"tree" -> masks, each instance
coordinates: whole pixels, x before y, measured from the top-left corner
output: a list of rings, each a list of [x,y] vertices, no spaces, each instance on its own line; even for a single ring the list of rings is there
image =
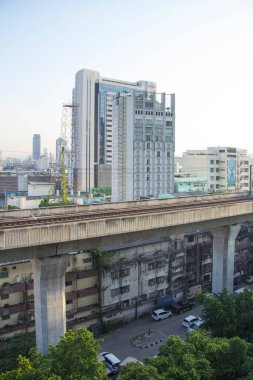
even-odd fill
[[[194,345],[187,343],[177,336],[170,336],[160,348],[159,352],[159,356],[153,359],[146,360],[147,362],[157,368],[159,374],[163,375],[165,379],[182,380],[202,380],[212,379],[213,371],[208,361],[202,354],[196,355]]]
[[[76,332],[69,330],[60,340],[56,346],[49,346],[49,352],[47,358],[49,361],[53,372],[65,380],[80,379],[85,380],[104,379],[104,364],[98,360],[98,352],[100,347],[98,340],[93,337],[92,333],[85,328],[80,328]]]
[[[247,374],[248,369],[248,365],[252,355],[251,350],[251,345],[238,337],[229,339],[225,338],[211,338],[205,331],[199,331],[187,335],[187,343],[193,347],[196,357],[200,356],[204,356],[209,363],[213,371],[213,379],[222,380],[231,380],[236,379],[240,376]]]
[[[19,355],[28,356],[30,349],[36,345],[35,338],[35,333],[25,333],[16,335],[8,340],[0,343],[0,367],[1,371],[4,371],[16,369],[18,365],[17,359]]]
[[[98,360],[99,342],[85,327],[74,332],[70,330],[65,334],[55,346],[49,346],[48,355],[44,357],[34,349],[30,350],[29,359],[23,356],[19,356],[18,361],[18,369],[0,374],[0,380],[95,380],[93,379],[100,380],[104,379],[105,373],[105,368],[103,363]]]
[[[123,367],[123,368],[119,376],[118,375],[118,380],[144,380],[142,379],[149,380],[161,380],[165,378],[160,375],[159,376],[157,369],[154,367],[150,365],[143,365],[139,363],[130,363]]]
[[[199,296],[199,301],[204,305],[204,319],[213,336],[230,338],[238,336],[247,340],[253,343],[253,292],[247,289],[243,292],[238,294],[231,294],[224,290],[221,293],[212,295],[207,295],[203,294]]]

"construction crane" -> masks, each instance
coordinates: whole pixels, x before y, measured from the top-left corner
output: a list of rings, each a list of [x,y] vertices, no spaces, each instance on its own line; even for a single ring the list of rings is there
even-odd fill
[[[61,194],[62,204],[65,205],[66,205],[70,203],[67,196],[67,184],[66,175],[65,158],[65,154],[64,156],[65,149],[66,148],[62,147],[61,154],[61,169],[62,173],[61,178]]]

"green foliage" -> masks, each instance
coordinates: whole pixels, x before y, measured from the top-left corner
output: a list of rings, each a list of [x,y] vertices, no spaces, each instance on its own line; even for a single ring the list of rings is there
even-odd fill
[[[50,207],[51,206],[50,201],[50,199],[48,198],[44,198],[44,200],[43,198],[39,204],[39,207]]]
[[[245,339],[250,342],[253,342],[253,292],[247,289],[243,292],[238,294],[230,294],[225,290],[218,294],[212,295],[202,295],[198,300],[204,305],[204,318],[207,324],[207,326],[211,331],[213,336],[230,338],[233,337],[238,336]]]
[[[177,336],[170,336],[160,348],[160,355],[156,358],[145,361],[157,369],[159,374],[165,376],[162,378],[166,379],[181,380],[202,380],[212,379],[213,371],[208,361],[202,354],[196,355],[194,345],[187,343]]]
[[[70,330],[62,337],[57,345],[49,347],[48,359],[50,363],[53,372],[65,380],[80,379],[84,380],[103,379],[104,375],[104,364],[98,361],[99,342],[93,336],[91,332],[84,328],[81,328],[74,332]]]
[[[12,370],[16,368],[18,364],[17,359],[19,355],[27,356],[31,348],[35,346],[36,342],[35,341],[35,333],[26,333],[24,334],[18,334],[11,338],[7,341],[0,343],[0,367],[2,371]]]
[[[94,187],[92,190],[92,194],[103,194],[108,195],[108,196],[112,194],[111,187]]]
[[[143,365],[139,363],[130,363],[123,367],[123,368],[119,376],[118,375],[118,380],[162,380],[165,378],[158,374],[158,370],[154,367],[150,365]]]
[[[222,380],[231,380],[235,379],[239,376],[246,374],[248,370],[248,363],[251,358],[251,345],[238,337],[229,339],[225,338],[212,338],[205,332],[201,331],[193,333],[187,335],[187,342],[194,347],[195,355],[198,356],[203,356],[209,362],[213,372],[213,379]]]
[[[104,379],[105,373],[104,368],[104,364],[98,360],[99,343],[87,329],[83,328],[74,332],[70,330],[65,334],[55,346],[49,346],[48,355],[44,357],[34,349],[30,350],[29,358],[20,355],[18,359],[18,368],[12,371],[6,372],[0,374],[0,380],[85,380],[100,380]]]
[[[151,367],[155,367],[163,380],[236,380],[241,376],[246,376],[250,373],[253,373],[253,366],[252,345],[238,337],[229,339],[225,338],[212,338],[205,330],[201,330],[188,334],[185,341],[177,336],[170,336],[160,348],[160,353],[156,358],[146,359],[145,363]]]
[[[8,210],[13,209],[20,209],[20,208],[14,205],[8,205]]]
[[[115,251],[109,251],[105,252],[96,248],[91,250],[90,251],[91,255],[96,259],[97,264],[100,269],[102,268],[106,268],[110,267],[116,254],[119,252]]]

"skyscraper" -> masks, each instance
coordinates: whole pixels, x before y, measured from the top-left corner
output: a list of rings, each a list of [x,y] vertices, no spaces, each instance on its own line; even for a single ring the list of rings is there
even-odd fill
[[[37,161],[40,157],[41,153],[41,139],[40,134],[34,134],[33,137],[33,160]]]
[[[107,165],[111,166],[112,162],[112,101],[114,96],[118,93],[129,93],[131,94],[145,91],[152,92],[156,91],[156,83],[146,81],[130,82],[106,78],[100,76],[99,72],[84,69],[77,72],[75,80],[75,87],[73,91],[73,102],[76,106],[73,109],[72,145],[73,153],[74,185],[75,190],[90,192],[93,187],[99,183],[99,176],[106,172],[109,180],[108,170],[98,170],[99,174],[95,180],[95,166],[97,169],[101,165]]]
[[[162,193],[169,193],[174,192],[174,161],[175,139],[175,95],[162,93],[148,92],[145,91],[141,93],[125,94],[118,94],[113,101],[113,149],[112,172],[112,201],[131,201],[142,197],[157,197]]]

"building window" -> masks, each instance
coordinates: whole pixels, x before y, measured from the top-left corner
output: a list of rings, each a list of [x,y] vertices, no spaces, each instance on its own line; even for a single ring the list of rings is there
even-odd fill
[[[155,281],[154,277],[153,279],[148,280],[148,286],[154,286],[156,281]]]
[[[130,275],[130,268],[125,268],[127,269],[121,269],[120,271],[120,275],[121,277],[125,277]]]
[[[121,308],[125,308],[129,307],[129,300],[125,300],[125,301],[121,303]]]
[[[83,258],[83,263],[88,263],[92,262],[92,258],[85,258],[84,260]]]
[[[9,299],[9,294],[2,294],[1,296],[1,300]]]
[[[128,293],[130,290],[130,286],[128,285],[126,286],[124,286],[120,288],[120,293],[123,294]]]
[[[163,277],[160,277],[156,278],[157,285],[158,284],[160,284],[164,282],[165,280],[165,278]]]
[[[70,300],[66,300],[66,305],[69,305],[73,303],[73,300],[71,298]]]
[[[148,269],[150,270],[154,270],[156,265],[155,266],[155,262],[150,263],[148,265]]]
[[[3,315],[2,318],[2,320],[6,320],[10,319],[10,314],[6,314],[8,315]]]
[[[9,276],[7,268],[5,267],[6,268],[1,268],[0,273],[0,278],[7,278]]]
[[[111,297],[114,297],[119,295],[119,288],[115,288],[117,289],[112,289],[111,292]]]
[[[72,281],[66,281],[65,284],[65,286],[71,286],[72,285]]]

